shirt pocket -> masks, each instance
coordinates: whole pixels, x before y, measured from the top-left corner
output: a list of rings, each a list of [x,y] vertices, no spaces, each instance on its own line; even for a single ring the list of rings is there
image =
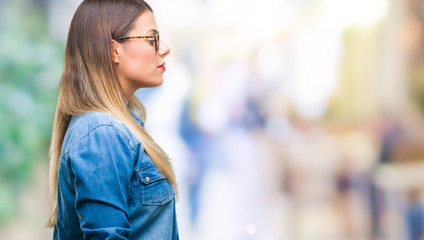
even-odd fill
[[[175,193],[172,185],[167,179],[159,170],[156,166],[152,164],[141,168],[137,170],[138,175],[141,182],[141,200],[143,205],[163,205],[169,202],[175,197]]]

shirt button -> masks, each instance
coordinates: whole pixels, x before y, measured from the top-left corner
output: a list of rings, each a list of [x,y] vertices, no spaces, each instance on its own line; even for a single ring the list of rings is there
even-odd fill
[[[151,180],[149,179],[151,178],[147,177],[145,178],[146,182],[149,182]]]

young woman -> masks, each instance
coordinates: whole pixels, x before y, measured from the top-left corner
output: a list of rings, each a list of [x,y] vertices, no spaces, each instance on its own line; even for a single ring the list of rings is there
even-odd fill
[[[168,157],[144,129],[145,113],[142,105],[133,94],[139,88],[160,86],[163,80],[164,60],[171,50],[160,39],[152,10],[143,0],[84,0],[75,13],[70,26],[66,48],[64,72],[60,86],[57,107],[54,121],[50,151],[50,192],[53,212],[48,224],[54,228],[54,239],[68,240],[89,239],[178,239],[175,206],[175,199],[177,186],[172,166]]]

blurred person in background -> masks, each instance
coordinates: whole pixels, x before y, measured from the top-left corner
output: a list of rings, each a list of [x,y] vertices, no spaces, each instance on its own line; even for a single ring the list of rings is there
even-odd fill
[[[407,205],[405,211],[406,228],[408,235],[408,240],[422,240],[424,237],[424,210],[422,205],[420,201],[421,190],[420,188],[416,188],[411,190],[407,193]]]
[[[65,58],[65,64],[54,121],[50,153],[50,195],[52,203],[52,214],[48,222],[49,226],[54,227],[54,239],[178,239],[175,205],[176,183],[174,172],[170,160],[166,154],[144,129],[146,114],[143,106],[133,94],[138,88],[157,87],[163,83],[164,59],[171,51],[160,39],[152,9],[143,0],[84,0],[75,13],[69,29]]]

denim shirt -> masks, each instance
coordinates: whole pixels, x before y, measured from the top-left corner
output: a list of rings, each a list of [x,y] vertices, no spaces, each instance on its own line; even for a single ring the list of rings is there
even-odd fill
[[[83,239],[98,240],[126,239],[173,240],[178,239],[175,204],[175,193],[172,185],[158,169],[145,151],[137,137],[120,121],[108,114],[100,112],[89,112],[72,118],[63,142],[59,163],[57,219],[53,239],[58,240],[74,240]],[[133,114],[137,121],[142,124],[142,120]]]

